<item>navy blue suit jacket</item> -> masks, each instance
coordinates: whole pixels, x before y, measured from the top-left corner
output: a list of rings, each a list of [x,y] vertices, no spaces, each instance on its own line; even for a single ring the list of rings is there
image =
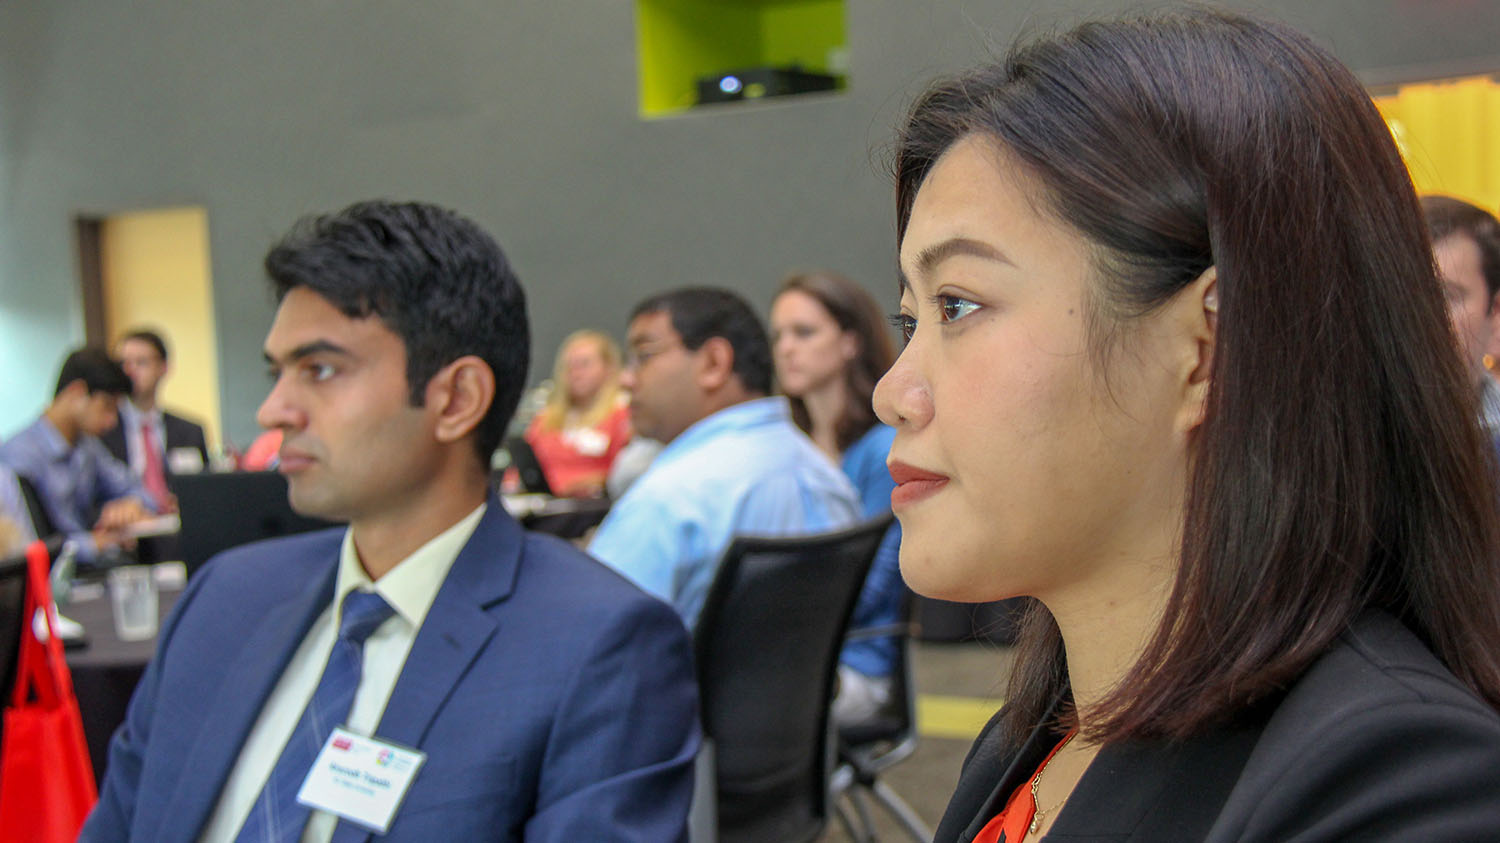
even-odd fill
[[[687,633],[674,611],[563,541],[524,532],[494,499],[444,581],[414,643],[376,732],[378,737],[427,752],[428,757],[383,841],[667,841],[683,839],[692,788],[692,763],[698,744],[696,688]],[[220,554],[194,578],[163,628],[156,653],[133,697],[125,722],[113,739],[100,799],[80,840],[192,841],[200,834],[263,704],[313,621],[332,599],[342,528],[253,544]],[[333,839],[341,843],[368,840],[369,832],[341,820]]]

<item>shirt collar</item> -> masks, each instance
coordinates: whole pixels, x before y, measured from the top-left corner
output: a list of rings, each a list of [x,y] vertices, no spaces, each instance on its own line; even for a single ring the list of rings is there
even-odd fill
[[[417,549],[376,582],[372,582],[360,563],[352,536],[352,530],[346,530],[342,544],[333,605],[341,608],[344,597],[354,589],[371,590],[381,595],[403,619],[414,628],[420,627],[457,556],[471,537],[487,507],[487,503],[483,503],[462,519]]]
[[[158,406],[149,411],[145,411],[136,406],[130,398],[122,397],[119,402],[119,411],[122,421],[128,422],[128,427],[138,429],[142,420],[148,420],[155,428],[161,428],[163,417],[161,408]]]
[[[696,422],[681,433],[658,454],[657,462],[694,448],[700,443],[711,440],[725,433],[781,422],[790,423],[790,407],[784,396],[771,396],[738,403],[716,412]]]

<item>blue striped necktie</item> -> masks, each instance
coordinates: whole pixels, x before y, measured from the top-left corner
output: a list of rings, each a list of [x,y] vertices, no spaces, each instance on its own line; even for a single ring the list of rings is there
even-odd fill
[[[343,725],[348,715],[360,680],[363,642],[393,613],[392,607],[376,592],[352,591],[344,598],[339,632],[318,685],[236,838],[236,843],[287,843],[298,840],[311,811],[296,801],[296,796],[314,760],[334,728]]]

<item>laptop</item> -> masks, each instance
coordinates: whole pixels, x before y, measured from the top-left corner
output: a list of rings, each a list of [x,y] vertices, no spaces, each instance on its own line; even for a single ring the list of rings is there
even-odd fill
[[[181,526],[178,551],[190,577],[213,555],[229,548],[260,540],[331,527],[339,524],[297,514],[289,504],[286,478],[276,472],[236,472],[172,475],[169,479],[169,488],[177,496]]]

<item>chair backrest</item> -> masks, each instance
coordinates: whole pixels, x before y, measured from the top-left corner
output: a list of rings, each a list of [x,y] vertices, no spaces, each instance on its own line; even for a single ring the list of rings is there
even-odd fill
[[[509,456],[511,465],[516,468],[522,487],[526,492],[539,494],[554,495],[539,461],[533,449],[523,437],[511,437],[506,439],[503,446]]]
[[[833,765],[829,710],[843,637],[865,576],[891,518],[888,514],[848,530],[808,537],[736,538],[722,556],[694,634],[705,733],[715,742],[720,841],[809,841],[821,831],[828,818],[828,784]]]
[[[27,477],[17,474],[16,479],[32,523],[34,533],[38,538],[46,539],[57,534],[58,532],[35,486]]]
[[[301,515],[293,510],[289,501],[287,479],[276,472],[234,472],[171,475],[168,479],[169,487],[177,497],[181,527],[178,551],[191,577],[214,555],[229,548],[255,541],[335,526],[333,522]]]
[[[899,745],[911,742],[913,749],[916,736],[915,722],[916,692],[911,660],[911,641],[914,631],[915,595],[903,586],[900,614],[901,622],[871,630],[851,630],[851,636],[859,636],[861,632],[872,632],[877,634],[863,637],[888,637],[896,640],[896,659],[891,676],[892,682],[890,700],[877,714],[865,721],[839,725],[839,738],[846,749],[861,749],[874,744]]]

